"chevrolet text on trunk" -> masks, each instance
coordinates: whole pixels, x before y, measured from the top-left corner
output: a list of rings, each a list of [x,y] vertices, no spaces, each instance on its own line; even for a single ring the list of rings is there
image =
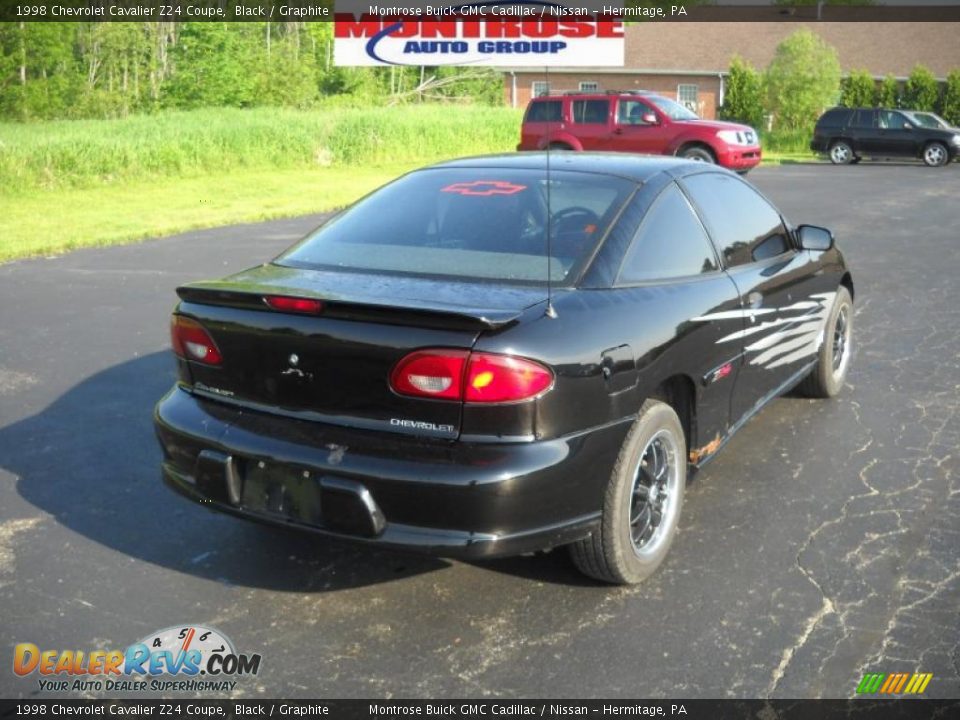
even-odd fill
[[[748,182],[717,166],[673,158],[608,154],[536,152],[451,161],[409,173],[343,211],[276,259],[219,281],[180,286],[171,326],[179,379],[154,410],[164,479],[175,490],[210,509],[378,545],[448,556],[487,558],[569,546],[575,564],[589,576],[616,583],[638,583],[661,564],[676,534],[688,472],[705,464],[744,422],[772,399],[796,386],[814,397],[833,397],[844,383],[851,357],[853,280],[829,230],[807,225],[794,227]]]

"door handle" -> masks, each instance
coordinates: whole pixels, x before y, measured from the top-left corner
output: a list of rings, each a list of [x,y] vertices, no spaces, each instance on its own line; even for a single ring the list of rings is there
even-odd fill
[[[623,134],[623,129],[618,127],[614,129],[613,133],[618,135]]]
[[[751,292],[747,297],[747,304],[750,309],[755,309],[760,308],[763,302],[763,295],[758,292]]]

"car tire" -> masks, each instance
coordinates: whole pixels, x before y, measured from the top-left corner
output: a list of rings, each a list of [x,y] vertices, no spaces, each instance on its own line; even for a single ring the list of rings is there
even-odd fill
[[[840,286],[836,294],[833,306],[824,327],[824,337],[819,350],[816,364],[810,373],[800,384],[798,388],[803,395],[815,398],[831,398],[837,395],[843,387],[851,359],[854,315],[852,299],[846,287]]]
[[[852,163],[855,159],[853,149],[849,143],[841,140],[833,143],[830,147],[829,152],[829,156],[832,163],[838,165],[843,165]]]
[[[937,142],[930,142],[924,148],[922,158],[925,164],[930,167],[941,167],[946,165],[949,161],[949,152],[947,148],[943,143]]]
[[[683,149],[678,155],[682,158],[711,164],[715,164],[716,160],[712,152],[707,148],[699,146],[694,146]]]
[[[656,400],[648,400],[643,405],[622,446],[604,494],[600,528],[590,536],[569,546],[572,559],[578,570],[591,577],[612,584],[633,584],[641,582],[655,572],[665,558],[675,537],[682,507],[687,475],[687,458],[684,432],[677,414],[669,404]]]
[[[552,151],[572,151],[573,149],[570,145],[563,143],[552,143],[547,146],[547,150]]]

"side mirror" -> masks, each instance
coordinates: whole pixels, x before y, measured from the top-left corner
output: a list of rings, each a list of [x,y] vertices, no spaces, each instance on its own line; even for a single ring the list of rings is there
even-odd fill
[[[802,225],[797,228],[797,234],[801,248],[805,250],[816,251],[826,251],[832,248],[834,244],[834,238],[832,232],[826,228],[810,225]]]
[[[644,124],[653,125],[658,124],[658,120],[656,114],[650,112],[644,113],[641,117],[641,119]]]

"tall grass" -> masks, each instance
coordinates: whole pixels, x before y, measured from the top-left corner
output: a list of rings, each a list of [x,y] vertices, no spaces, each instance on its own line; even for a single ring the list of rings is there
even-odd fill
[[[812,158],[813,154],[810,148],[810,142],[813,136],[813,130],[811,129],[765,131],[761,133],[762,148],[766,152],[796,155],[809,154]]]
[[[268,108],[249,110],[222,108],[93,121],[62,121],[27,124],[0,123],[0,190],[13,194],[39,188],[86,187],[165,177],[190,177],[261,168],[275,170],[324,166],[431,161],[470,154],[514,150],[519,136],[520,112],[506,108],[462,106],[410,106],[385,109],[332,108],[307,111]]]

